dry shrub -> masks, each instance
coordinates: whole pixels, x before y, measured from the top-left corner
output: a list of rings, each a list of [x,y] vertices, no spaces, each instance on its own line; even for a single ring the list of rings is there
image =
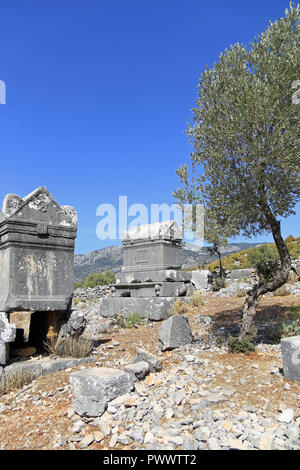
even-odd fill
[[[180,299],[182,298],[178,298],[175,303],[171,306],[167,313],[168,313],[168,316],[185,314],[186,313],[188,312],[188,304],[185,302]]]
[[[191,297],[190,301],[190,305],[193,307],[199,307],[204,305],[204,302],[200,293],[201,292],[195,291],[194,291]]]
[[[289,274],[288,280],[287,282],[288,284],[292,284],[296,283],[299,279],[298,275],[293,271],[292,270]]]
[[[283,285],[283,286],[279,288],[273,292],[273,296],[285,296],[290,295],[290,293],[285,285]]]
[[[92,351],[93,347],[93,341],[89,339],[85,338],[81,336],[68,336],[67,338],[63,337],[56,340],[48,341],[44,343],[46,350],[51,354],[57,356],[64,357],[68,357],[81,358],[89,356]]]
[[[0,395],[6,394],[14,390],[19,389],[33,381],[35,377],[33,373],[29,370],[23,367],[20,367],[11,373],[3,377],[0,383]]]
[[[243,297],[247,295],[247,289],[238,289],[236,293],[236,297]]]

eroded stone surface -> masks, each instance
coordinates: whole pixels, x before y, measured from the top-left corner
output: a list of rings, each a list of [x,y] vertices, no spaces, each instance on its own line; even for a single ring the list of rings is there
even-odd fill
[[[283,366],[284,376],[293,380],[300,382],[300,336],[293,336],[295,337],[283,338],[281,341],[281,349]]]
[[[164,321],[159,329],[158,335],[159,339],[159,346],[162,351],[173,349],[186,344],[192,343],[193,339],[192,332],[189,323],[188,318],[184,316],[180,315],[175,315]]]
[[[24,310],[53,311],[64,310],[68,308],[73,291],[74,245],[77,228],[77,218],[75,209],[68,206],[59,206],[47,189],[42,186],[22,199],[18,196],[9,194],[5,197],[0,215],[0,310],[7,312]]]
[[[101,416],[107,407],[108,402],[119,396],[130,392],[133,388],[133,382],[130,374],[117,369],[105,368],[92,368],[84,369],[74,373],[70,374],[70,381],[74,399],[73,402],[73,408],[75,412],[82,416]]]

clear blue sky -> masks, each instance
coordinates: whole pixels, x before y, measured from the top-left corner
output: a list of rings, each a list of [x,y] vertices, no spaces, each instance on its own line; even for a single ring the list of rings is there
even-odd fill
[[[284,15],[289,0],[216,1],[186,0],[10,0],[1,3],[0,54],[0,79],[7,84],[7,105],[0,105],[1,158],[0,200],[8,193],[15,193],[23,197],[38,186],[45,185],[61,205],[74,205],[78,212],[79,223],[76,253],[83,253],[117,243],[119,241],[100,241],[96,236],[96,207],[102,203],[117,204],[119,195],[128,195],[128,203],[173,203],[172,194],[178,183],[175,170],[188,159],[191,149],[185,134],[186,122],[191,120],[191,108],[196,100],[198,80],[206,64],[212,65],[222,51],[235,42],[248,43],[258,33],[265,29],[269,21]],[[300,235],[299,217],[295,216],[283,222],[283,235]]]

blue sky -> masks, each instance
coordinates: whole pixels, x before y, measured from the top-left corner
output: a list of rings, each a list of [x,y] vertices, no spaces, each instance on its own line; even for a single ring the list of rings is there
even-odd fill
[[[7,88],[7,103],[0,106],[1,157],[0,199],[7,193],[14,193],[23,197],[38,186],[45,185],[61,205],[72,205],[77,209],[79,222],[76,252],[83,253],[116,243],[120,240],[99,240],[96,235],[96,226],[100,219],[96,215],[97,206],[102,203],[118,204],[119,195],[127,195],[129,204],[173,203],[172,192],[179,185],[175,169],[189,159],[192,149],[185,134],[186,124],[192,117],[190,109],[195,104],[198,80],[206,65],[211,66],[225,48],[236,42],[248,43],[258,33],[265,29],[269,21],[283,16],[289,0],[271,0],[244,2],[231,0],[210,2],[198,0],[43,0],[12,0],[1,3],[0,54],[0,80],[5,81]],[[283,235],[300,235],[299,217],[293,216],[283,222]],[[264,236],[260,241],[269,240]]]

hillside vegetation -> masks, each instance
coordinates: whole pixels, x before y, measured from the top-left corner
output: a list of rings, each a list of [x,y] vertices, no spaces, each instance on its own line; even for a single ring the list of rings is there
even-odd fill
[[[85,279],[81,282],[76,282],[73,289],[82,288],[84,289],[91,288],[101,285],[107,285],[111,284],[115,282],[115,275],[116,274],[111,271],[110,271],[103,272],[97,272],[90,275]]]
[[[262,247],[268,247],[264,250],[270,261],[270,257],[274,260],[279,260],[278,254],[276,249],[275,244],[265,244],[260,246],[255,247],[225,256],[222,260],[223,267],[227,270],[238,269],[250,268],[255,267],[255,255],[257,250],[261,250]],[[293,259],[296,259],[300,257],[300,237],[295,238],[291,235],[285,240],[290,254]],[[219,265],[217,260],[205,265],[205,269],[208,269],[212,271],[218,270]]]

